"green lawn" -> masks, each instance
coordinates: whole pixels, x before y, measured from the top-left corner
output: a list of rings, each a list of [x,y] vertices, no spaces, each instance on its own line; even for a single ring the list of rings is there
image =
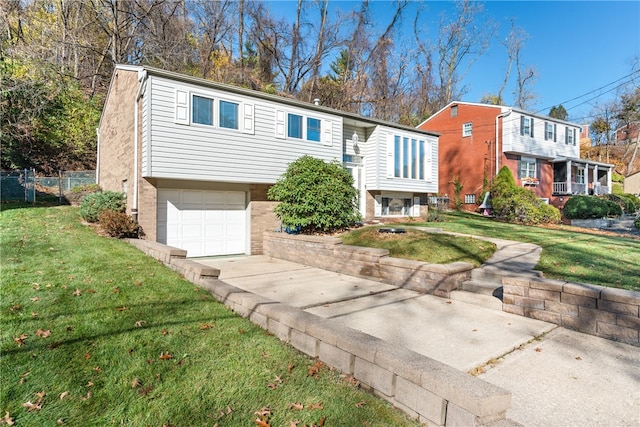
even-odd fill
[[[406,230],[406,233],[396,234],[378,233],[379,227],[365,227],[345,234],[341,236],[344,244],[350,245],[381,248],[389,250],[390,256],[400,258],[416,260],[442,264],[460,261],[470,263],[478,267],[496,251],[496,245],[486,241],[465,237],[460,237],[444,234],[436,234],[413,230]]]
[[[439,215],[446,221],[442,222],[410,223],[416,225],[439,228],[447,231],[527,242],[537,244],[543,248],[540,262],[536,268],[542,271],[546,277],[578,282],[640,291],[640,239],[620,236],[609,236],[587,231],[576,231],[565,226],[551,228],[519,225],[504,223],[480,216],[463,213],[452,212]]]
[[[76,207],[43,207],[10,209],[4,204],[0,222],[2,264],[0,294],[0,417],[6,416],[20,426],[51,426],[60,423],[76,426],[126,425],[131,426],[252,426],[261,412],[272,426],[308,425],[315,424],[355,426],[402,426],[419,425],[388,404],[360,390],[354,382],[323,366],[310,370],[315,362],[227,309],[209,294],[124,242],[98,236],[88,227],[81,225]]]

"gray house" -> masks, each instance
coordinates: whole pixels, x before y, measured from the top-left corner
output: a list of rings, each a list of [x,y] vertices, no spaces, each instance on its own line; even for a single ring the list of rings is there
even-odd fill
[[[359,196],[359,209],[364,219],[417,216],[425,213],[428,195],[438,193],[438,134],[335,110],[317,105],[148,67],[117,65],[114,71],[98,130],[97,180],[102,189],[127,193],[127,211],[137,218],[149,239],[187,250],[190,256],[262,253],[262,233],[276,229],[280,224],[273,212],[274,202],[267,200],[267,191],[286,170],[289,164],[305,154],[328,161],[340,161],[352,173]]]

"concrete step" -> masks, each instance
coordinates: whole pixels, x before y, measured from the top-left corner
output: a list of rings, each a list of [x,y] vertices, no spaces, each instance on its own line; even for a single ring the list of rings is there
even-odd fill
[[[466,281],[460,284],[458,290],[465,291],[471,293],[486,295],[495,297],[498,293],[501,299],[502,292],[502,285],[494,282],[490,282],[477,280],[471,279],[473,280]]]
[[[484,307],[501,311],[502,309],[502,300],[494,296],[460,290],[450,292],[450,299],[453,300]]]
[[[502,286],[502,279],[505,275],[505,271],[499,268],[495,267],[483,267],[471,270],[471,281],[476,282],[487,283],[495,285],[494,288],[497,287]]]

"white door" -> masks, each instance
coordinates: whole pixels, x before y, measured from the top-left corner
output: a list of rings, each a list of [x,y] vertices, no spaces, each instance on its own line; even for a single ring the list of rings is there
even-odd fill
[[[187,250],[187,257],[236,254],[246,253],[246,204],[244,192],[232,191],[176,190],[163,189],[158,191],[157,228],[157,241],[168,245]]]

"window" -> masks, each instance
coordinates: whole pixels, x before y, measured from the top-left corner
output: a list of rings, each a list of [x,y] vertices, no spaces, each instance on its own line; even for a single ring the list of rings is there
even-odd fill
[[[475,204],[476,202],[476,195],[474,194],[466,194],[464,203],[467,204]]]
[[[521,120],[520,133],[521,135],[525,135],[533,137],[534,135],[533,129],[534,130],[533,118],[525,117],[526,116],[521,116]]]
[[[192,122],[194,123],[212,126],[213,124],[213,101],[212,99],[196,95],[193,95],[192,102]]]
[[[288,137],[302,139],[302,116],[289,113],[288,116],[288,130],[287,135]]]
[[[574,145],[576,144],[575,137],[575,129],[572,129],[568,127],[566,127],[565,132],[565,143],[568,145]]]
[[[551,140],[556,141],[556,124],[545,122],[545,140]]]
[[[579,167],[577,170],[575,181],[578,184],[585,184],[585,168]]]
[[[309,117],[307,120],[307,130],[306,134],[308,139],[306,140],[319,142],[321,133],[321,120]]]
[[[470,122],[468,123],[464,123],[462,129],[462,135],[463,137],[467,137],[472,135],[472,123]]]
[[[219,103],[219,126],[222,128],[234,129],[238,129],[238,104],[236,103],[221,100]]]
[[[393,177],[412,179],[419,179],[423,180],[427,178],[430,173],[428,163],[428,147],[426,141],[414,138],[404,137],[398,135],[394,135],[392,150],[393,150]]]
[[[413,203],[411,198],[389,197],[382,197],[382,216],[411,216],[412,206]]]
[[[453,119],[453,117],[457,117],[458,113],[458,107],[459,106],[455,105],[451,107],[450,111],[450,115]]]
[[[536,169],[536,159],[532,158],[528,158],[522,157],[519,162],[519,179],[528,178],[537,178]]]

